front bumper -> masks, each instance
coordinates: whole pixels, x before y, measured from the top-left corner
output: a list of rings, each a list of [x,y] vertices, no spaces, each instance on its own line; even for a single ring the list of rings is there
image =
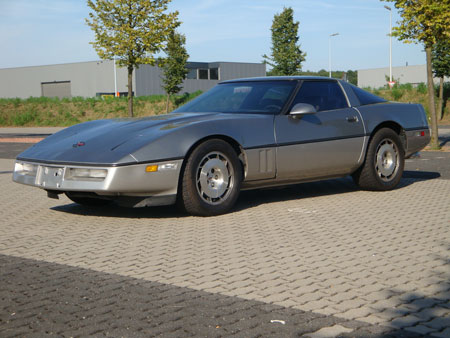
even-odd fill
[[[182,164],[182,159],[170,161],[112,167],[83,166],[66,164],[62,165],[41,163],[32,161],[16,160],[12,181],[54,192],[85,192],[94,193],[101,196],[144,196],[149,197],[176,196],[177,192],[178,182]],[[76,172],[83,173],[86,177],[77,176]]]

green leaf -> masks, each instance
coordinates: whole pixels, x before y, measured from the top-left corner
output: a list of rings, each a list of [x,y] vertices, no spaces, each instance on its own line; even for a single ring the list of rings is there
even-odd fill
[[[271,71],[267,74],[272,75],[298,75],[301,71],[301,64],[305,59],[306,54],[302,52],[298,43],[299,38],[298,33],[299,22],[294,22],[294,13],[291,7],[283,9],[282,13],[275,15],[273,21],[271,29],[272,35],[272,39],[271,56],[263,55],[264,60],[263,62],[273,67]]]
[[[130,80],[133,70],[141,64],[155,65],[156,61],[155,55],[165,48],[170,35],[179,25],[178,12],[166,13],[169,0],[88,0],[87,4],[92,10],[86,20],[87,25],[95,32],[95,41],[91,43],[101,59],[112,59],[116,56],[118,65],[127,68]],[[132,117],[132,84],[129,80],[129,112]]]

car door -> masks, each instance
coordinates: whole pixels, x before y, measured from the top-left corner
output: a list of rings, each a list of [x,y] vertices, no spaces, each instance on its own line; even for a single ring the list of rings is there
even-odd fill
[[[298,103],[306,103],[314,106],[317,112],[301,116],[279,115],[275,116],[275,134],[277,146],[276,160],[277,168],[277,178],[282,179],[305,178],[316,178],[343,175],[350,173],[357,168],[362,152],[365,131],[361,117],[355,109],[349,107],[348,101],[339,83],[332,80],[328,81],[320,80],[316,81],[303,81],[291,105],[290,109]]]

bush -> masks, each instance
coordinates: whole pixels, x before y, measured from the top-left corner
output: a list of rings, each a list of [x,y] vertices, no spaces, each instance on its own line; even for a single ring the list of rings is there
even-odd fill
[[[417,87],[417,91],[422,94],[427,94],[427,85],[426,87],[425,83],[421,82]]]
[[[413,90],[413,87],[411,83],[405,83],[407,84],[402,84],[398,85],[398,88],[402,90],[411,91]]]
[[[14,126],[23,126],[35,120],[36,120],[37,115],[36,112],[31,111],[27,111],[23,113],[19,113],[14,116],[13,121],[12,121]]]
[[[391,91],[392,96],[395,101],[396,101],[400,100],[403,95],[403,90],[396,86],[394,86],[394,87]]]

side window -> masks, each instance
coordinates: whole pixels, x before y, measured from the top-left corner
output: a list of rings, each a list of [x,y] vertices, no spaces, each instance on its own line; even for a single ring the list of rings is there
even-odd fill
[[[352,88],[355,94],[358,98],[360,102],[361,105],[366,105],[384,102],[386,102],[386,100],[368,92],[355,86],[351,85]]]
[[[208,69],[199,69],[198,72],[198,78],[200,79],[204,79],[208,80]]]
[[[349,106],[340,86],[334,81],[305,81],[302,85],[294,100],[292,107],[298,103],[307,103],[313,105],[317,111],[324,111],[345,108]]]
[[[197,69],[189,69],[189,71],[187,75],[187,79],[197,79]]]
[[[266,91],[266,92],[259,102],[258,105],[262,110],[279,113],[289,96],[293,89],[286,86],[274,86]]]
[[[209,68],[210,74],[210,80],[219,80],[219,69],[217,68],[211,68],[210,70]]]

